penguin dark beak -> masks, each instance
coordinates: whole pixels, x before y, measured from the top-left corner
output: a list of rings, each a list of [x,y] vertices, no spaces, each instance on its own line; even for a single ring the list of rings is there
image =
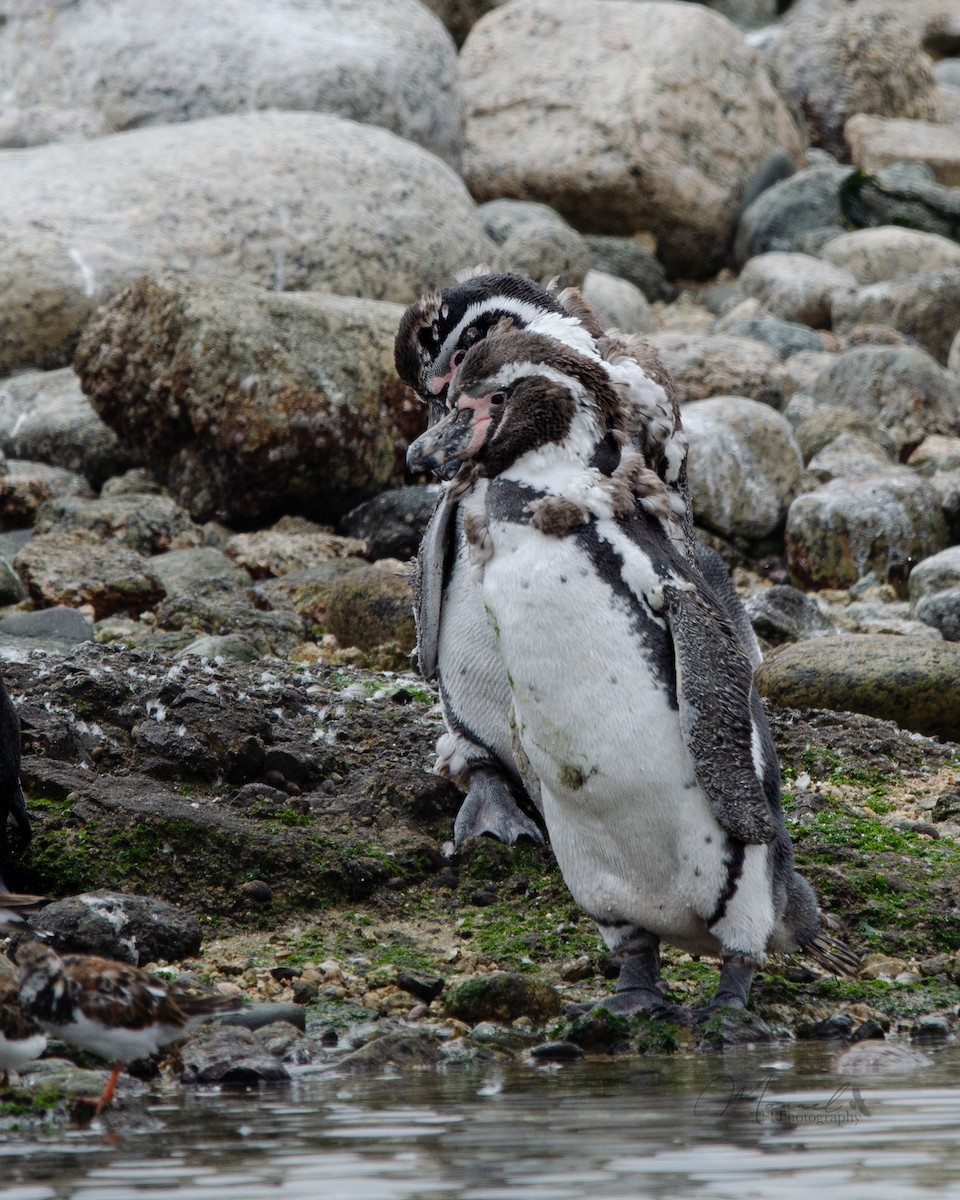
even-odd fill
[[[475,410],[468,408],[458,408],[431,427],[408,448],[406,459],[408,468],[414,472],[430,471],[447,480],[459,467],[463,452],[474,442],[476,430],[474,426]]]

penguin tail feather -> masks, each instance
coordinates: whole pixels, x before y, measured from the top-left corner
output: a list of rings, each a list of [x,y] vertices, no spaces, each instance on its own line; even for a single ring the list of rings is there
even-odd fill
[[[831,974],[847,978],[857,978],[862,965],[860,957],[843,942],[821,930],[810,941],[803,943],[802,951],[809,954],[819,965]]]

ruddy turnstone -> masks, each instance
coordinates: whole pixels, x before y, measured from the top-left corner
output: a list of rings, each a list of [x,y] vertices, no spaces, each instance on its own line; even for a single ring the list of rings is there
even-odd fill
[[[26,1015],[51,1034],[76,1047],[95,1053],[113,1065],[103,1095],[92,1101],[98,1113],[111,1102],[121,1070],[127,1063],[153,1054],[203,1020],[240,1007],[239,997],[197,996],[162,981],[135,966],[87,955],[61,955],[36,940],[22,944],[15,955],[19,970],[20,1003]]]
[[[39,1056],[46,1046],[47,1036],[32,1019],[27,1016],[20,1005],[17,967],[4,956],[0,956],[0,1068],[2,1075],[0,1086],[8,1087],[10,1070],[18,1071],[26,1063]]]

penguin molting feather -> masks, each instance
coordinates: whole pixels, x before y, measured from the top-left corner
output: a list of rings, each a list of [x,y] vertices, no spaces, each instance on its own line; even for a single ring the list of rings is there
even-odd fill
[[[720,558],[705,547],[694,547],[692,517],[686,491],[685,442],[680,425],[678,402],[668,374],[644,340],[603,332],[591,308],[575,288],[557,295],[519,275],[489,272],[482,267],[461,274],[456,285],[426,297],[406,310],[396,336],[395,357],[399,376],[429,405],[431,422],[442,419],[450,378],[468,349],[496,330],[530,328],[593,358],[643,417],[636,424],[637,447],[665,481],[677,525],[675,536],[684,542],[686,552],[709,558],[725,603],[739,613],[738,626],[759,662],[757,642]],[[447,731],[438,743],[437,771],[458,780],[468,793],[455,821],[454,841],[456,845],[488,831],[509,844],[524,835],[543,841],[538,827],[519,809],[513,794],[528,793],[536,805],[539,785],[514,755],[509,692],[469,566],[463,534],[461,505],[466,496],[462,486],[444,489],[420,547],[417,575],[417,666],[425,678],[438,680]],[[439,472],[448,479],[459,465],[452,459]],[[616,455],[618,448],[601,445],[597,455]]]
[[[497,333],[470,349],[456,368],[449,390],[449,414],[409,447],[408,465],[416,471],[461,462],[454,484],[465,492],[463,530],[512,698],[513,720],[524,755],[540,784],[542,812],[564,881],[622,963],[616,993],[604,1006],[624,1014],[664,1010],[658,957],[661,938],[693,953],[721,957],[720,984],[706,1015],[725,1005],[745,1007],[754,973],[771,951],[827,947],[813,890],[794,869],[792,849],[782,815],[778,758],[753,680],[752,658],[722,600],[674,538],[668,485],[633,448],[637,412],[592,359],[530,330]],[[615,466],[597,456],[598,446],[620,446]]]

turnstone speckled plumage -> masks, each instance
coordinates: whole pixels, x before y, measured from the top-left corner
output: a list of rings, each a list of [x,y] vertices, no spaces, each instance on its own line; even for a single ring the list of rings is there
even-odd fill
[[[98,1112],[111,1102],[120,1072],[125,1064],[156,1053],[161,1047],[179,1038],[197,1023],[240,1006],[239,997],[198,996],[161,981],[138,967],[88,955],[62,955],[35,940],[21,944],[17,951],[20,1004],[25,1014],[49,1033],[78,1048],[92,1052],[112,1064],[111,1075],[102,1095],[94,1102]]]

